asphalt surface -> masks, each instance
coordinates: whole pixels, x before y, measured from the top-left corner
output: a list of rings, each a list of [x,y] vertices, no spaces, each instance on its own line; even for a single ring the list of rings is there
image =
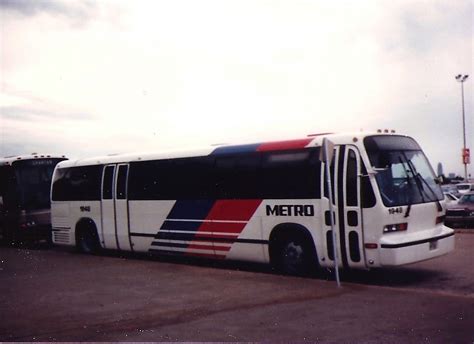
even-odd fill
[[[343,272],[342,277],[342,288],[337,288],[329,271],[323,271],[314,278],[301,278],[274,274],[267,266],[230,262],[216,262],[139,256],[124,256],[114,253],[98,256],[81,255],[67,249],[23,248],[0,247],[0,341],[291,341],[390,343],[474,343],[474,230],[456,234],[456,250],[447,256],[395,269]]]

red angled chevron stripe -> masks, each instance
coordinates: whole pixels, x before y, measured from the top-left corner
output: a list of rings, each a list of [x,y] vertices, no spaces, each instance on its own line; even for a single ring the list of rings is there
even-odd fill
[[[249,221],[262,201],[261,199],[259,200],[220,200],[216,201],[210,211],[205,220],[212,220],[217,221],[221,220],[226,221]]]
[[[220,200],[215,202],[213,206],[195,234],[195,238],[200,238],[204,237],[209,238],[209,241],[213,243],[212,247],[218,256],[226,253],[231,250],[231,245],[223,245],[218,239],[237,239],[263,200]],[[210,245],[204,246],[198,240],[189,242],[188,249],[209,249]],[[188,253],[194,255],[194,253],[190,252]],[[207,232],[205,235],[203,232]]]

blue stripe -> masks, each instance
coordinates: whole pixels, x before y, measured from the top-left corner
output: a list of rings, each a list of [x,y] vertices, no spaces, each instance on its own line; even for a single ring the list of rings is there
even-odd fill
[[[214,204],[215,200],[178,200],[175,204],[170,212],[167,217],[167,219],[193,219],[200,220],[205,219]]]
[[[197,231],[202,223],[201,221],[190,221],[190,222],[166,220],[163,224],[160,229],[174,231]]]
[[[238,145],[234,146],[224,146],[216,148],[211,154],[212,155],[230,154],[243,153],[256,152],[257,148],[262,144],[259,143],[255,144]]]

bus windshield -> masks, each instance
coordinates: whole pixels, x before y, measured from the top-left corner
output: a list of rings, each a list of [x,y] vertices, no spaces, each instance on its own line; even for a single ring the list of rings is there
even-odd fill
[[[376,172],[376,179],[384,205],[390,207],[441,201],[443,198],[442,190],[436,182],[434,173],[427,159],[419,146],[413,139],[402,136],[373,136],[365,138],[364,142],[369,158],[371,165]]]
[[[18,196],[18,206],[22,209],[29,210],[49,208],[50,206],[50,191],[52,175],[56,164],[63,159],[37,159],[33,160],[18,161],[13,164],[15,173],[16,185]]]

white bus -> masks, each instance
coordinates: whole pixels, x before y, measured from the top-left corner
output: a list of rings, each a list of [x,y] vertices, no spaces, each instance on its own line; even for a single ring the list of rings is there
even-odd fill
[[[443,195],[430,165],[418,144],[411,137],[389,134],[359,134],[352,135],[317,135],[298,140],[240,145],[228,145],[190,152],[168,152],[152,154],[122,155],[62,162],[55,169],[52,190],[53,243],[77,246],[80,250],[93,253],[105,249],[195,256],[269,263],[286,273],[304,273],[316,267],[333,267],[334,263],[329,192],[325,184],[325,169],[319,158],[323,137],[329,138],[334,144],[334,158],[329,169],[332,182],[333,210],[339,266],[343,268],[366,268],[403,265],[440,256],[454,249],[454,231],[443,225],[445,210]]]
[[[57,163],[66,159],[65,156],[60,156],[32,153],[34,154],[0,158],[0,234],[3,240],[9,244],[21,242],[27,240],[51,240],[50,197],[52,174]]]

